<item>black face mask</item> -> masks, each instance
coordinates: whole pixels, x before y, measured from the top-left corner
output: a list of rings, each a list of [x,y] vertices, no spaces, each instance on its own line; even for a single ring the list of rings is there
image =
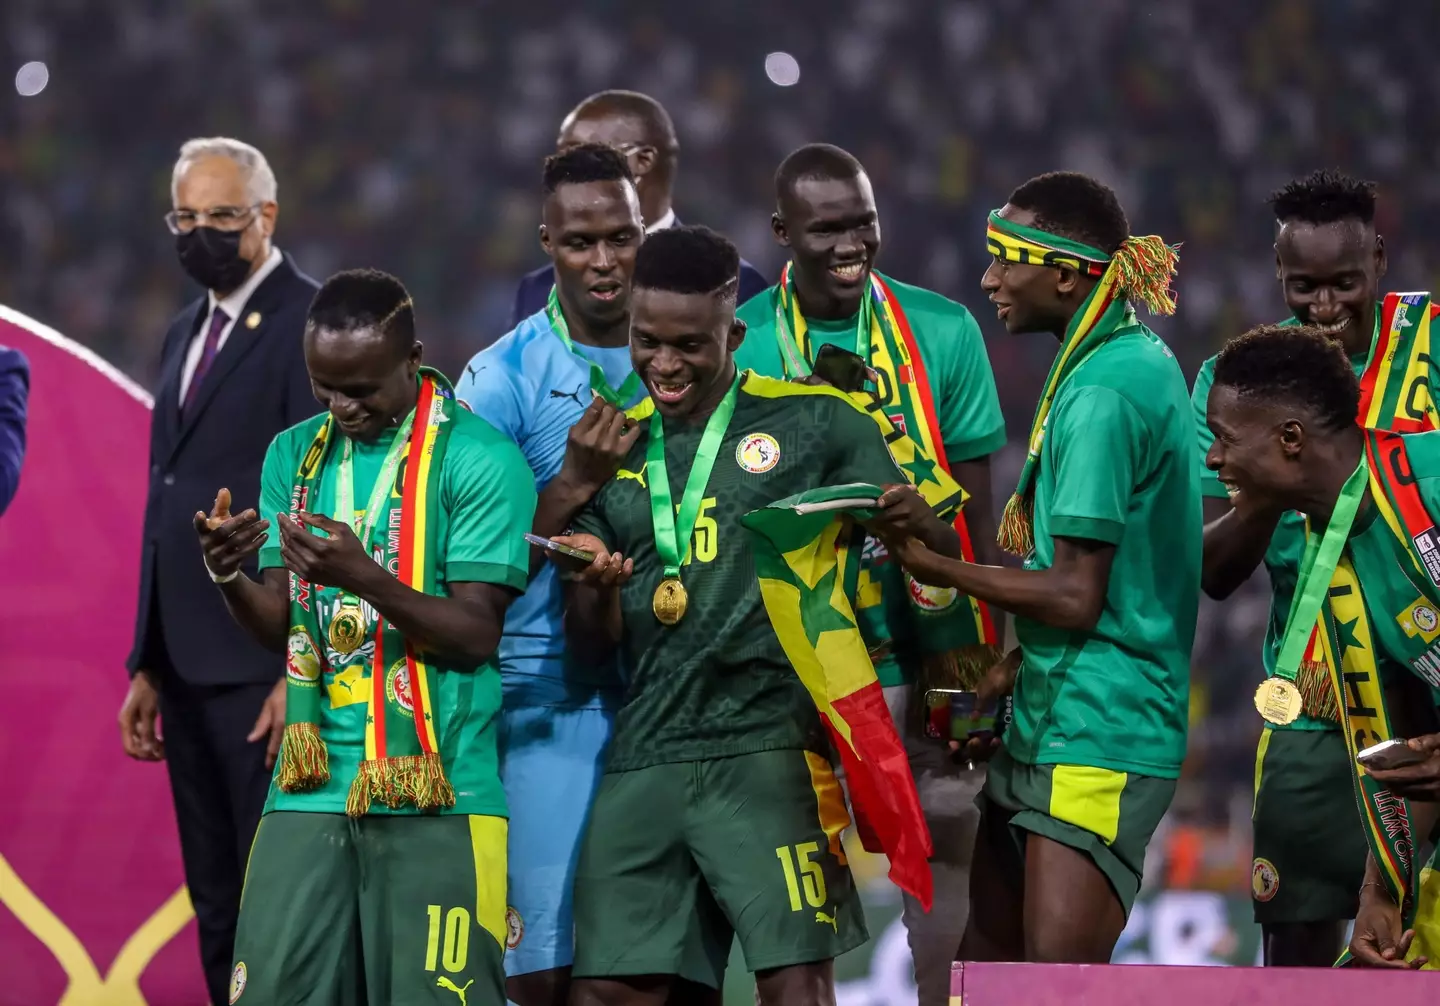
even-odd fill
[[[223,231],[207,226],[197,226],[190,231],[176,235],[176,247],[181,266],[190,277],[208,290],[228,293],[241,285],[250,273],[251,263],[239,256],[242,231]]]

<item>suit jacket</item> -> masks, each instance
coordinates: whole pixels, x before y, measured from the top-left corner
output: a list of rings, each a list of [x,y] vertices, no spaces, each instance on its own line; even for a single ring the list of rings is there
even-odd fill
[[[139,599],[133,648],[127,663],[129,670],[170,668],[191,684],[212,685],[275,681],[283,672],[283,658],[262,648],[233,621],[206,570],[192,519],[197,510],[208,512],[220,487],[232,490],[232,514],[258,507],[262,462],[275,434],[321,411],[313,395],[303,357],[302,339],[306,315],[318,285],[286,257],[255,290],[197,389],[189,409],[181,416],[179,393],[186,352],[208,313],[205,295],[185,308],[170,324],[163,343],[161,372],[152,416],[149,485],[144,524]],[[244,572],[255,574],[253,560]]]
[[[4,512],[14,497],[18,487],[26,446],[26,423],[29,382],[29,367],[25,356],[18,350],[0,346],[0,515]]]
[[[523,276],[519,284],[507,331],[514,329],[526,318],[544,309],[554,281],[553,264],[547,264]],[[742,259],[740,265],[737,305],[742,304],[771,285],[753,265]]]

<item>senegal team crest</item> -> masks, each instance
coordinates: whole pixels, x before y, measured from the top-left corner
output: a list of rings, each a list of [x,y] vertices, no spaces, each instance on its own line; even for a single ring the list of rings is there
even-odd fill
[[[248,979],[248,972],[244,961],[237,963],[234,968],[229,988],[229,1003],[233,1006],[241,997],[247,985]]]
[[[525,929],[523,919],[516,909],[512,906],[507,906],[505,921],[507,930],[506,939],[506,946],[508,950],[515,950],[522,941]]]
[[[1251,879],[1252,895],[1256,902],[1269,902],[1278,892],[1280,882],[1278,871],[1272,862],[1264,858],[1256,857],[1253,862]]]
[[[1414,622],[1421,632],[1427,634],[1434,631],[1440,621],[1434,609],[1425,604],[1418,604],[1412,609],[1411,616]]]
[[[955,604],[958,597],[958,591],[953,588],[939,588],[921,584],[907,573],[905,579],[912,604],[924,613],[938,613],[949,609]]]
[[[321,673],[321,658],[309,633],[303,626],[292,627],[287,644],[287,675],[289,679],[301,685],[314,686],[319,681]]]
[[[413,716],[413,699],[407,661],[402,658],[394,663],[389,670],[386,677],[386,688],[389,695],[406,715]]]
[[[745,471],[756,474],[764,473],[774,468],[780,457],[780,448],[775,438],[765,433],[757,432],[743,436],[736,447],[736,462]]]

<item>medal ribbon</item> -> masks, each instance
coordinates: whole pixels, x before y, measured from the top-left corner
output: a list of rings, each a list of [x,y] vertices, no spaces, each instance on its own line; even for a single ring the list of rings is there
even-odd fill
[[[953,522],[965,561],[976,561],[963,506],[968,496],[952,477],[926,368],[908,318],[884,276],[874,271],[858,314],[854,348],[879,375],[878,390],[853,392],[848,396],[877,423],[895,460],[939,516]],[[868,648],[876,660],[891,651],[897,637],[920,653],[918,688],[971,688],[976,677],[998,659],[998,639],[989,605],[961,593],[948,610],[932,611],[917,606],[907,578],[898,565],[882,561],[863,563],[861,574],[866,600],[857,611]],[[793,263],[787,263],[775,288],[777,337],[786,378],[806,377],[812,372],[809,327],[794,292]]]
[[[1306,547],[1298,572],[1297,585],[1286,624],[1286,630],[1275,666],[1274,675],[1294,683],[1310,645],[1311,633],[1321,612],[1338,562],[1350,533],[1359,504],[1367,489],[1368,470],[1363,458],[1343,485],[1323,537],[1311,534],[1307,517]]]
[[[402,455],[407,448],[413,427],[415,413],[412,408],[395,435],[382,463],[380,472],[373,486],[362,520],[354,519],[353,462],[353,441],[346,436],[339,466],[336,475],[336,510],[341,519],[352,528],[368,554],[372,554],[372,539],[379,515],[383,511],[388,512],[388,502]],[[347,594],[342,594],[341,605],[358,600]]]
[[[640,375],[633,372],[628,375],[618,391],[610,385],[602,367],[596,362],[586,357],[577,350],[568,330],[568,325],[559,302],[557,288],[552,286],[545,309],[547,317],[554,332],[570,353],[589,368],[591,390],[618,409],[624,409],[636,396],[641,387]]]
[[[688,543],[692,535],[706,487],[736,405],[741,377],[737,372],[728,391],[708,420],[684,486],[677,520],[665,457],[663,419],[658,409],[651,415],[647,451],[647,463],[649,467],[649,493],[656,548],[664,567],[664,580],[678,579],[683,556],[681,543]]]

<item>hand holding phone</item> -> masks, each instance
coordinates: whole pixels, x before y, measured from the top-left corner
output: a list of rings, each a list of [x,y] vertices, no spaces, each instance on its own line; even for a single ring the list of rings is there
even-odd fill
[[[818,351],[811,369],[812,374],[842,392],[851,393],[862,391],[873,373],[863,357],[833,344],[824,344]]]
[[[1392,770],[1425,762],[1430,756],[1428,752],[1417,751],[1410,747],[1406,740],[1397,738],[1380,742],[1357,752],[1356,761],[1367,770]]]
[[[931,689],[926,692],[926,735],[945,742],[959,741],[962,745],[971,740],[990,741],[1002,735],[1013,714],[1011,696],[978,707],[978,694],[974,691],[947,689]]]
[[[569,545],[529,533],[523,535],[527,542],[546,551],[548,556],[563,568],[577,571],[586,567],[593,563],[596,557],[594,553],[573,547]]]

